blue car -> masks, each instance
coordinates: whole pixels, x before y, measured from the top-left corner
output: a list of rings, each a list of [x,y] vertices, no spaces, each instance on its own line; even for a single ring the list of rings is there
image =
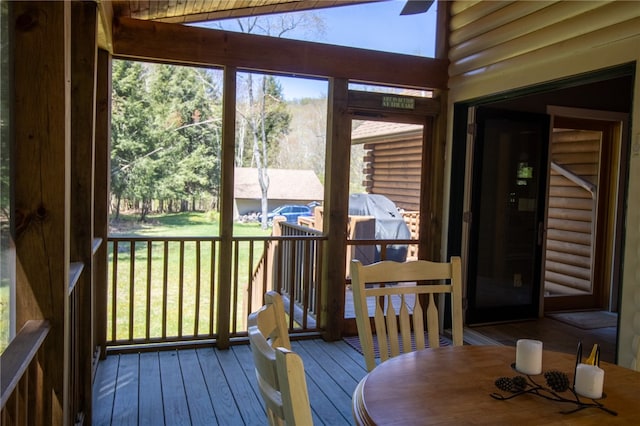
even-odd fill
[[[271,226],[273,222],[274,216],[281,216],[285,217],[287,222],[297,224],[299,216],[312,216],[312,212],[309,206],[303,205],[284,205],[276,208],[267,214],[267,223]]]

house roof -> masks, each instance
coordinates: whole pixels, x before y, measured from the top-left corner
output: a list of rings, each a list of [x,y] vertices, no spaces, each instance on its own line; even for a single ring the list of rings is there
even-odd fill
[[[404,136],[410,134],[416,134],[422,131],[423,126],[418,124],[397,123],[393,122],[373,121],[366,121],[356,128],[352,133],[352,143],[356,144],[368,142],[374,142],[389,141],[386,137],[391,135],[396,136]]]
[[[268,169],[269,182],[268,195],[269,199],[278,200],[323,200],[324,196],[324,187],[313,170],[285,169]],[[235,168],[235,173],[234,198],[257,199],[261,198],[261,192],[258,180],[258,170],[255,168]]]

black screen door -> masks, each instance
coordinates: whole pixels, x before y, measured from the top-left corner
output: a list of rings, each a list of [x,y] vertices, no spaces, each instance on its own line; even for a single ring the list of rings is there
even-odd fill
[[[473,174],[467,279],[468,296],[467,324],[475,324],[537,317],[539,309],[542,243],[542,229],[544,218],[545,185],[547,169],[547,152],[549,132],[549,119],[547,115],[478,108],[476,114],[476,134],[473,153]]]

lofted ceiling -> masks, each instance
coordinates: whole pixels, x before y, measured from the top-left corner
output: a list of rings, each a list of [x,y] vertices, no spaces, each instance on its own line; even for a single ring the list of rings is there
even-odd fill
[[[257,15],[307,10],[343,6],[352,4],[372,2],[377,0],[134,0],[113,0],[112,4],[113,18],[124,17],[145,20],[153,20],[174,23],[187,23],[211,20],[243,17]]]
[[[97,0],[100,12],[100,22],[98,38],[98,43],[101,48],[112,51],[112,31],[113,21],[122,17],[143,20],[150,20],[169,23],[192,23],[212,20],[244,17],[277,13],[300,11],[336,7],[387,0]]]

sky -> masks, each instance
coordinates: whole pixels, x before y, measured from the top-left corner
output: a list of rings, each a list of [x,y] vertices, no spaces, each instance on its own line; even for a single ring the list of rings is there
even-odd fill
[[[312,38],[298,34],[296,39],[354,47],[421,56],[433,57],[435,48],[436,1],[428,12],[414,15],[399,16],[406,0],[394,0],[383,2],[323,9],[314,12],[323,17],[327,33],[319,39],[317,35]],[[317,98],[327,95],[327,81],[306,79],[281,77],[280,81],[283,88],[285,99],[290,100],[306,97]],[[225,24],[225,29],[236,30],[236,24],[232,21]]]

